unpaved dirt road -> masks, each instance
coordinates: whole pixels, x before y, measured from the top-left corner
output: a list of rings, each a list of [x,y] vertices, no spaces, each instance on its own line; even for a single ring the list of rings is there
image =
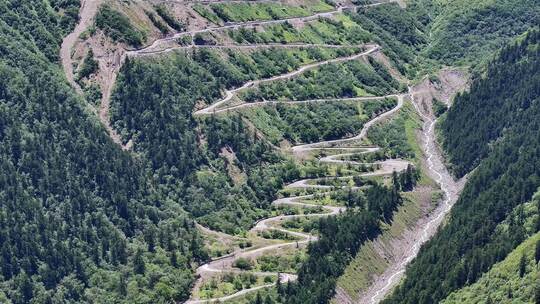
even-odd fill
[[[328,60],[305,65],[294,71],[284,74],[264,79],[256,80],[247,82],[240,87],[226,91],[226,97],[219,101],[203,109],[199,110],[194,113],[196,115],[209,115],[216,113],[217,109],[231,100],[237,93],[246,89],[263,83],[286,79],[288,79],[303,73],[308,70],[316,68],[323,65],[353,60],[370,54],[379,50],[381,48],[377,45],[370,45],[367,51],[349,56],[336,58]],[[236,108],[249,107],[249,103],[247,103],[236,107]],[[223,111],[231,110],[229,109],[224,109]]]
[[[318,217],[336,215],[345,211],[346,207],[322,206],[325,212],[321,213],[288,215],[282,215],[269,218],[260,221],[252,228],[251,232],[270,230],[277,230],[299,238],[300,240],[275,244],[270,241],[268,245],[254,249],[240,249],[235,252],[216,259],[199,267],[196,272],[200,277],[194,288],[199,288],[204,279],[220,273],[240,273],[244,272],[233,267],[234,261],[239,258],[255,259],[265,253],[273,250],[302,245],[318,240],[315,235],[293,231],[279,227],[278,223],[284,220],[305,217]],[[308,151],[340,150],[349,151],[354,150],[360,153],[371,153],[377,151],[378,147],[368,146],[363,146],[359,143],[367,134],[368,129],[377,122],[383,120],[397,111],[403,106],[404,95],[390,95],[376,98],[380,99],[390,97],[394,97],[398,99],[396,106],[390,110],[374,118],[365,124],[359,134],[353,138],[348,138],[330,141],[325,141],[308,145],[296,146],[293,151]],[[360,174],[360,176],[388,175],[395,171],[400,172],[406,169],[410,162],[394,159],[377,162],[378,169],[372,172]],[[270,287],[275,284],[267,284],[267,285],[246,289],[225,297],[209,299],[197,299],[193,298],[185,303],[194,304],[226,301],[260,289]],[[319,207],[320,205],[309,204],[301,201],[311,198],[312,194],[293,197],[282,198],[273,202],[274,205],[293,205],[305,207]],[[312,188],[330,190],[334,187],[316,184],[319,178],[301,180],[290,184],[284,188]],[[339,158],[352,154],[349,152],[321,158],[319,162],[351,164],[358,165],[363,163],[355,161],[343,160]],[[295,274],[281,274],[280,281],[284,282],[297,279]],[[227,97],[218,102],[221,106],[239,91],[237,89],[228,92]],[[194,113],[198,115],[204,115],[215,112],[206,109],[215,108],[216,102],[207,108]],[[267,272],[248,272],[258,276],[277,275],[277,273]],[[297,75],[297,71],[272,78],[279,79],[291,77],[290,75]],[[227,112],[240,106],[232,106],[229,108],[225,107],[221,112]],[[303,103],[319,102],[321,100],[303,101]],[[344,144],[350,146],[335,148]],[[268,104],[263,102],[256,105],[263,105]],[[255,106],[249,104],[243,106]],[[350,177],[338,177],[344,179]],[[249,87],[245,85],[241,88]]]
[[[340,6],[331,11],[317,13],[309,16],[301,17],[295,17],[273,20],[255,21],[241,22],[225,25],[224,26],[210,27],[202,29],[177,33],[168,37],[156,40],[151,44],[143,48],[136,50],[129,51],[130,54],[145,53],[151,52],[159,50],[160,45],[174,41],[181,37],[188,36],[192,37],[197,34],[233,29],[254,27],[291,22],[291,23],[298,22],[307,22],[321,18],[328,18],[334,16],[334,15],[343,13],[344,11],[359,8],[366,8],[373,7],[395,2],[398,1],[387,1],[383,2],[358,6],[354,5]]]
[[[417,253],[420,247],[435,231],[457,198],[461,186],[454,182],[446,170],[436,147],[434,135],[434,119],[424,112],[414,100],[415,92],[410,92],[416,109],[424,119],[423,133],[425,140],[423,149],[426,154],[430,175],[440,184],[446,198],[443,204],[430,216],[431,220],[419,233],[418,238],[406,258],[384,273],[366,294],[367,303],[378,303],[396,283],[402,275],[405,267]],[[338,58],[304,66],[293,72],[266,79],[249,82],[239,88],[227,91],[224,99],[204,109],[197,111],[194,115],[205,115],[224,112],[240,108],[264,105],[273,102],[264,102],[239,105],[228,108],[216,109],[229,101],[239,91],[261,83],[294,77],[307,70],[326,64],[355,59],[379,51],[379,46],[373,45],[368,51],[348,57]],[[71,55],[71,51],[79,36],[90,26],[100,4],[101,0],[82,0],[79,23],[71,34],[64,39],[61,49],[62,64],[68,81],[82,95],[82,91],[75,81]],[[250,27],[296,21],[304,22],[334,15],[351,7],[340,7],[333,11],[321,13],[306,17],[291,18],[279,20],[247,22],[175,34],[176,35],[155,41],[149,46],[139,50],[128,51],[126,55],[140,55],[167,51],[158,49],[161,44],[166,43],[186,35],[244,27]],[[396,107],[368,122],[357,137],[298,146],[292,149],[296,153],[317,150],[333,149],[362,151],[368,153],[376,151],[376,147],[334,147],[344,145],[357,144],[367,134],[367,130],[375,123],[396,112],[403,104],[406,94],[374,98],[398,97],[398,103]],[[212,273],[231,272],[239,271],[230,268],[237,257],[255,257],[269,250],[295,245],[297,241],[270,245],[253,250],[242,250],[201,266],[197,271],[201,277]],[[288,217],[323,216],[334,215],[344,211],[343,207],[324,206],[326,213],[273,217],[260,222],[252,229],[257,230],[265,230],[276,229],[304,239],[298,242],[304,243],[316,240],[316,236],[290,231],[270,225]],[[404,170],[409,163],[402,160],[388,160],[379,163],[381,169],[364,175],[381,175]],[[121,144],[120,139],[109,124],[108,117],[108,99],[104,105],[103,101],[100,111],[100,117],[114,141]],[[187,303],[202,303],[228,300],[255,290],[271,286],[271,284],[244,290],[226,297],[205,300],[191,299]],[[284,204],[310,206],[297,201],[310,197],[303,196],[277,200],[273,204]],[[345,153],[319,159],[323,162],[335,163],[337,162],[346,163],[350,161],[338,159],[351,154]],[[321,185],[312,185],[305,182],[292,184],[287,187],[325,187]],[[281,281],[295,280],[296,276],[292,274],[281,274]],[[256,275],[267,275],[272,273],[255,272]],[[320,102],[323,100],[312,100],[304,102]],[[388,2],[367,5],[370,6],[380,5]],[[106,92],[105,96],[110,96],[110,92]],[[110,81],[114,82],[115,76]]]

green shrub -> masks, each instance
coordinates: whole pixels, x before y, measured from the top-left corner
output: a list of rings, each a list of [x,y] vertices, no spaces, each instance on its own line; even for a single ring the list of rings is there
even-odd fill
[[[438,117],[445,113],[448,108],[446,104],[434,98],[432,102],[432,106],[434,115],[437,117]]]
[[[158,5],[154,7],[159,16],[172,28],[178,31],[184,31],[187,29],[186,28],[185,24],[179,21],[173,16],[170,13],[165,6],[161,5]]]
[[[92,50],[90,50],[84,60],[82,64],[82,66],[77,75],[77,81],[81,81],[80,80],[89,76],[93,74],[99,69],[98,62],[94,59]]]
[[[151,21],[154,25],[155,27],[159,29],[161,33],[165,34],[169,33],[169,29],[168,28],[164,23],[157,19],[155,14],[154,13],[149,11],[145,11],[146,14]]]
[[[192,8],[201,16],[206,19],[216,24],[220,24],[221,22],[220,18],[215,14],[205,7],[199,4],[195,4]]]
[[[248,270],[252,269],[253,265],[251,261],[245,258],[238,258],[234,263],[234,267],[236,267],[243,270]]]
[[[123,42],[136,47],[142,45],[145,39],[145,35],[134,28],[127,16],[126,16],[107,5],[103,5],[100,9],[96,17],[96,26],[105,32],[105,34],[115,41]]]

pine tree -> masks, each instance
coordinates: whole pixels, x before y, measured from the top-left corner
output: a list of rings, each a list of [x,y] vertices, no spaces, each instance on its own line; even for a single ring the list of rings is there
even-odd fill
[[[33,285],[31,280],[25,272],[23,272],[19,275],[17,284],[18,286],[18,290],[23,301],[23,303],[29,303],[33,296]]]
[[[392,181],[393,189],[397,190],[398,192],[400,189],[400,184],[398,175],[396,171],[393,171],[392,174]]]
[[[536,232],[540,231],[540,215],[538,218],[537,216],[536,225]],[[536,203],[537,209],[537,213],[540,214],[540,199],[538,199]]]
[[[124,273],[121,273],[120,275],[118,287],[118,293],[123,296],[126,296],[127,294],[127,285],[126,278]]]
[[[176,250],[173,250],[171,254],[171,256],[170,261],[172,266],[176,268],[178,267],[178,263],[177,258]]]
[[[508,299],[512,299],[513,297],[513,295],[511,287],[508,287],[507,290],[507,297]]]
[[[268,293],[265,297],[264,304],[273,304],[275,303],[273,299],[271,298],[269,294]]]
[[[145,272],[145,264],[142,250],[139,248],[138,248],[135,255],[133,263],[134,271],[137,274],[144,274]]]
[[[146,236],[146,241],[148,245],[148,251],[153,252],[155,251],[155,234],[153,229],[149,229]]]
[[[519,276],[522,278],[525,274],[526,270],[526,266],[527,262],[525,254],[522,254],[521,259],[520,257],[519,268]]]
[[[278,273],[276,284],[276,287],[278,294],[282,295],[283,291],[283,289],[281,281],[281,275],[282,274]]]
[[[535,252],[535,261],[537,265],[540,260],[540,241],[539,239],[536,243]]]
[[[263,304],[262,296],[261,296],[260,292],[257,292],[255,302],[255,304]]]

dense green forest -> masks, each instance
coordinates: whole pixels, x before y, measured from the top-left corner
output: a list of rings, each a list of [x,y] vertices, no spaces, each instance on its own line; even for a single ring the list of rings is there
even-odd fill
[[[483,275],[481,279],[474,284],[451,294],[441,303],[445,304],[474,303],[479,303],[491,301],[491,303],[513,303],[517,302],[526,303],[537,303],[540,298],[540,291],[538,285],[538,272],[537,265],[540,260],[540,234],[537,233],[526,240],[506,257],[504,260],[494,265],[490,271]]]
[[[486,60],[504,44],[533,26],[540,24],[540,7],[537,0],[526,0],[522,1],[508,0],[479,0],[475,1],[463,0],[452,1],[424,0],[414,0],[408,3],[408,11],[421,23],[427,27],[430,33],[427,47],[423,51],[425,56],[442,62],[446,64],[468,64]]]
[[[3,1],[0,5],[0,133],[0,260],[1,280],[0,303],[42,303],[133,302],[150,303],[185,299],[189,294],[192,277],[191,264],[206,259],[201,240],[195,230],[192,221],[158,189],[142,163],[123,152],[112,142],[105,131],[85,109],[84,103],[67,84],[58,64],[59,45],[63,36],[70,31],[76,21],[78,1],[18,1]]]
[[[526,229],[527,217],[523,207],[540,185],[540,85],[540,64],[539,43],[540,33],[537,29],[531,31],[500,51],[484,73],[476,75],[469,92],[459,95],[440,127],[444,138],[444,144],[456,173],[461,175],[475,168],[457,203],[453,208],[447,225],[431,240],[424,246],[415,261],[408,267],[405,280],[385,303],[433,303],[444,299],[450,292],[475,282],[495,263],[501,260],[540,226],[534,225],[533,231]]]
[[[522,123],[523,116],[521,112],[535,106],[534,100],[538,98],[539,88],[538,62],[537,58],[538,54],[536,32],[532,32],[526,36],[521,44],[506,48],[499,53],[498,58],[490,63],[486,71],[487,76],[474,82],[469,92],[464,93],[456,99],[455,106],[449,110],[446,118],[440,129],[444,138],[443,147],[448,154],[452,169],[458,176],[462,176],[474,168],[491,152],[494,141],[506,135],[505,133]],[[481,74],[476,77],[481,78]],[[518,74],[520,78],[515,78]]]

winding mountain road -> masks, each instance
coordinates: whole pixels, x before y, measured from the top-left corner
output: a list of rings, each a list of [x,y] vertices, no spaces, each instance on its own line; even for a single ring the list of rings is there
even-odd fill
[[[343,99],[349,101],[357,101],[390,98],[397,98],[398,102],[395,107],[367,122],[357,136],[341,139],[294,146],[292,150],[294,155],[312,151],[340,151],[347,152],[320,158],[318,162],[360,165],[378,165],[378,170],[360,175],[365,176],[388,175],[395,171],[399,172],[405,170],[410,163],[404,160],[394,159],[371,163],[364,163],[342,159],[357,153],[372,153],[378,151],[378,147],[357,146],[366,135],[370,127],[394,114],[403,106],[405,98],[410,98],[416,110],[424,121],[422,129],[422,149],[425,154],[428,173],[440,186],[444,194],[444,201],[429,216],[428,222],[414,233],[418,235],[403,257],[393,264],[380,276],[376,280],[364,294],[360,303],[379,303],[390,290],[398,283],[404,272],[406,266],[417,254],[422,244],[426,242],[435,232],[457,199],[463,183],[454,181],[445,166],[436,144],[434,128],[436,120],[429,111],[425,112],[415,99],[415,95],[423,92],[409,88],[409,93],[375,97]],[[251,231],[276,230],[301,238],[299,241],[268,245],[254,250],[244,249],[211,262],[200,267],[196,272],[203,278],[209,273],[222,273],[231,271],[234,260],[241,257],[246,258],[255,258],[268,251],[307,243],[317,240],[316,236],[288,230],[272,225],[286,219],[290,219],[302,217],[318,217],[335,215],[347,210],[343,207],[321,206],[328,212],[302,215],[283,215],[262,220],[253,227]],[[195,112],[196,115],[203,115],[223,113],[240,109],[279,103],[279,101],[268,101],[253,103],[246,103],[238,105],[223,106],[229,101],[241,90],[248,88],[258,83],[291,77],[298,74],[297,71],[287,74],[249,83],[237,89],[228,91],[225,98],[204,109]],[[306,188],[330,190],[335,187],[317,184],[324,178],[314,178],[297,181],[286,186],[285,188]],[[270,284],[244,290],[226,297],[202,300],[198,299],[192,299],[185,303],[191,304],[224,301],[232,299],[262,288],[270,287],[275,284]],[[319,207],[320,205],[307,204],[299,201],[311,198],[312,194],[303,196],[283,198],[272,202],[276,205],[295,205],[307,207]],[[288,104],[327,102],[332,100],[320,99],[310,100],[282,102]],[[297,276],[291,275],[280,278],[281,281],[295,280]],[[258,272],[254,275],[267,275],[272,274]],[[374,51],[373,47],[362,55]],[[342,99],[332,99],[337,102]],[[338,177],[346,179],[351,177]]]
[[[225,93],[226,97],[219,101],[203,109],[199,110],[194,113],[196,115],[210,115],[216,113],[218,108],[230,101],[237,93],[248,88],[264,83],[291,78],[311,69],[319,67],[323,65],[353,60],[370,54],[380,49],[380,46],[372,44],[370,49],[364,52],[344,57],[340,57],[328,60],[305,65],[294,71],[276,76],[268,78],[246,82],[245,84],[238,88],[227,90]],[[245,104],[234,107],[236,108],[249,107],[250,102]],[[230,109],[225,108],[222,112]],[[264,103],[259,103],[259,105],[264,104]]]
[[[341,6],[331,11],[323,12],[308,16],[287,18],[274,20],[242,22],[227,25],[177,33],[171,36],[156,40],[148,46],[135,50],[124,50],[113,65],[117,67],[109,75],[108,85],[105,86],[99,109],[89,105],[90,110],[98,115],[107,132],[112,140],[124,150],[130,150],[133,143],[131,140],[126,144],[123,143],[121,138],[111,125],[109,112],[111,95],[118,72],[128,56],[139,56],[165,53],[178,48],[259,48],[282,47],[290,48],[297,47],[326,47],[333,48],[352,47],[345,45],[341,46],[320,44],[294,44],[290,45],[282,44],[270,44],[258,46],[252,45],[244,45],[203,46],[197,45],[181,46],[177,46],[164,49],[158,49],[159,46],[166,43],[187,35],[192,37],[196,34],[236,28],[251,27],[295,21],[301,22],[305,22],[325,17],[330,17],[336,14],[341,13],[345,10],[359,7],[354,5],[350,6]],[[73,68],[72,51],[81,34],[91,26],[99,8],[103,1],[101,0],[82,0],[79,15],[79,21],[72,33],[66,36],[62,43],[60,54],[62,65],[67,79],[71,86],[76,90],[79,95],[83,96],[85,94],[75,80]],[[332,60],[305,67],[301,70],[292,73],[288,76],[282,74],[282,78],[292,77],[304,70],[327,63],[341,61],[339,60]],[[371,4],[365,5],[360,7],[370,7],[392,2],[392,1]],[[210,112],[220,105],[215,105],[214,107],[204,110]],[[274,79],[267,79],[259,82],[276,80]],[[344,58],[341,60],[350,60]]]
[[[392,97],[398,100],[397,106],[366,123],[358,135],[354,137],[295,146],[292,150],[294,155],[312,151],[350,151],[345,153],[323,157],[318,160],[323,163],[360,165],[364,163],[341,159],[351,155],[351,151],[362,153],[376,152],[378,148],[362,146],[361,141],[366,135],[371,126],[395,113],[403,106],[404,98],[411,96],[416,109],[424,119],[423,133],[424,143],[422,147],[426,155],[429,173],[440,185],[446,196],[442,205],[433,212],[427,225],[418,231],[419,235],[406,257],[387,270],[366,294],[366,301],[360,303],[378,303],[399,280],[406,266],[416,255],[420,247],[435,231],[457,198],[459,190],[448,173],[436,148],[434,129],[435,120],[421,109],[414,99],[415,91],[407,94],[343,99],[323,99],[300,101],[278,102],[288,104],[293,104],[335,101],[357,101],[379,99]],[[308,243],[316,240],[317,236],[288,230],[274,226],[282,220],[301,217],[318,217],[335,215],[345,211],[345,207],[323,206],[325,213],[278,216],[262,220],[253,227],[251,231],[278,230],[300,238],[299,241],[271,244],[255,249],[243,249],[200,266],[196,272],[202,279],[212,274],[230,272],[243,272],[232,267],[233,262],[239,257],[254,258],[268,251]],[[312,16],[291,18],[276,20],[246,22],[179,33],[167,38],[159,39],[143,49],[126,51],[120,60],[119,67],[127,56],[133,56],[164,53],[176,48],[206,47],[211,48],[232,48],[233,46],[189,46],[158,49],[162,45],[187,35],[194,36],[195,34],[244,27],[254,27],[294,21],[304,22],[341,13],[346,9],[352,9],[357,6],[344,6],[328,12],[318,13]],[[293,72],[265,79],[251,81],[238,88],[226,91],[225,98],[203,109],[196,111],[193,115],[204,115],[217,114],[244,108],[279,103],[275,101],[267,101],[222,107],[240,91],[262,83],[291,78],[311,69],[327,64],[356,59],[378,51],[380,47],[372,44],[367,51],[361,53],[306,65]],[[71,55],[72,50],[80,34],[89,28],[101,2],[97,0],[82,0],[79,22],[72,33],[64,38],[61,49],[61,58],[66,77],[79,94],[84,93],[75,81]],[[375,163],[379,168],[373,172],[365,173],[360,176],[385,175],[404,170],[410,162],[402,160],[387,160]],[[273,284],[246,289],[232,295],[213,299],[191,299],[185,303],[191,304],[224,301],[273,285]],[[109,124],[108,117],[108,94],[104,94],[105,106],[100,111],[100,117],[113,140],[121,145],[121,141]],[[308,207],[320,207],[300,201],[311,198],[311,195],[278,199],[272,203],[276,205],[294,205]],[[285,188],[316,188],[329,190],[328,186],[317,184],[318,179],[307,179],[290,184]],[[284,282],[297,279],[295,274],[282,274],[280,276],[280,281]],[[306,45],[284,45],[278,44],[259,47],[309,47]],[[256,275],[277,274],[266,272],[251,272]],[[393,1],[389,1],[363,6],[368,7],[380,5]],[[233,47],[244,48],[253,48],[258,46],[246,45]]]
[[[204,279],[219,273],[241,273],[246,272],[233,268],[234,261],[239,258],[254,259],[269,251],[306,244],[317,240],[317,236],[285,229],[276,225],[284,220],[307,217],[319,217],[336,215],[345,211],[346,207],[328,206],[322,206],[301,202],[314,196],[312,194],[278,199],[271,204],[278,205],[289,205],[307,207],[322,207],[325,212],[321,213],[286,215],[280,215],[259,221],[250,231],[255,233],[261,231],[276,230],[296,237],[301,240],[274,244],[270,240],[268,245],[254,249],[240,249],[232,253],[216,259],[199,267],[197,271],[199,279],[194,288],[200,287]],[[344,98],[345,101],[359,101],[389,98],[396,98],[398,101],[395,107],[367,122],[358,135],[354,137],[297,146],[291,148],[295,153],[307,151],[343,150],[349,152],[320,158],[318,162],[334,164],[338,163],[356,165],[376,165],[377,169],[372,172],[358,174],[362,176],[387,175],[405,170],[410,163],[407,161],[395,159],[368,163],[339,159],[353,154],[349,151],[357,151],[361,153],[370,153],[375,152],[380,148],[371,146],[362,146],[361,141],[366,135],[370,127],[398,111],[404,105],[404,98],[407,94],[395,94],[381,97]],[[247,107],[262,106],[275,103],[275,101],[268,102],[248,103],[228,107],[224,105],[229,101],[240,91],[260,83],[293,77],[311,68],[332,62],[336,62],[355,59],[379,49],[379,46],[373,46],[368,51],[348,57],[339,58],[305,66],[296,71],[266,79],[249,82],[238,88],[226,92],[226,97],[202,110],[196,111],[194,115],[206,115],[231,111]],[[323,178],[314,178],[296,181],[284,187],[288,189],[295,188],[302,189],[322,189],[328,192],[336,187],[318,184]],[[187,301],[186,304],[195,304],[226,301],[263,288],[272,287],[275,283],[243,290],[228,296],[210,299],[199,299],[193,298]],[[310,103],[329,101],[325,99],[284,102],[289,104]],[[281,273],[280,281],[285,282],[296,279],[296,275]],[[269,272],[248,272],[258,276],[277,275],[277,273]],[[353,176],[344,176],[337,179],[349,179]],[[218,106],[225,106],[221,109],[215,110]],[[342,145],[350,145],[347,147],[336,147]],[[342,99],[331,99],[337,101]]]
[[[140,49],[129,51],[130,54],[143,53],[151,52],[163,44],[173,42],[179,38],[187,36],[193,37],[194,35],[230,29],[247,28],[292,22],[306,22],[316,20],[320,18],[328,18],[334,15],[343,13],[344,11],[359,8],[366,8],[378,6],[390,3],[397,2],[396,0],[392,0],[383,2],[363,5],[359,6],[353,5],[340,6],[331,11],[317,13],[309,16],[297,17],[269,20],[263,20],[233,23],[221,26],[213,27],[183,32],[176,33],[170,36],[156,40],[151,44]]]

